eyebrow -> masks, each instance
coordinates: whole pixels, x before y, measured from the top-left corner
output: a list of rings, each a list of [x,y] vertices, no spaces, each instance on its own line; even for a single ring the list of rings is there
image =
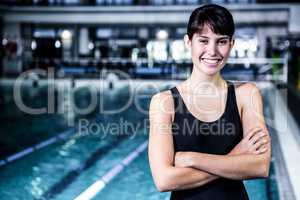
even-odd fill
[[[230,37],[228,36],[222,36],[218,38],[217,39],[217,40],[226,39],[230,39]],[[201,37],[207,39],[209,39],[209,37],[200,35],[196,36],[199,37]]]

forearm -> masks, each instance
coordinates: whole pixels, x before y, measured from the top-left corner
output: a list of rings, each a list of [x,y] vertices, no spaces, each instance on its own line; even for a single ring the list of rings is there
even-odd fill
[[[192,153],[194,154],[193,158],[191,162],[191,167],[193,167],[221,177],[240,180],[254,178],[263,177],[267,176],[268,172],[268,168],[269,164],[266,161],[266,155],[263,154],[259,155],[246,154],[240,155],[218,155],[199,153]]]
[[[186,167],[177,167],[171,166],[166,169],[164,175],[163,186],[160,190],[163,192],[168,191],[173,191],[178,190],[189,189],[201,186],[206,184],[218,178],[218,176],[202,171],[197,169]]]

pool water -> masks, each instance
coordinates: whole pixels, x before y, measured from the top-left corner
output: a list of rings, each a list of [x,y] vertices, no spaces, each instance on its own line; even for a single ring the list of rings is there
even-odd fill
[[[0,142],[5,149],[1,155],[2,159],[15,152],[53,136],[61,132],[77,126],[83,118],[95,127],[82,132],[78,127],[70,137],[47,146],[13,162],[0,167],[0,199],[17,199],[50,199],[65,200],[74,199],[117,164],[121,162],[124,158],[148,138],[147,125],[147,113],[143,113],[133,104],[123,111],[116,114],[103,114],[99,112],[99,107],[112,108],[123,104],[129,96],[127,86],[105,92],[99,89],[97,93],[98,97],[97,106],[88,114],[79,114],[71,110],[72,114],[61,113],[45,114],[32,116],[19,111],[12,99],[12,85],[0,85],[2,95],[0,121],[1,125],[0,130],[2,136]],[[146,149],[98,193],[94,198],[104,200],[127,199],[168,199],[170,193],[159,193],[155,187],[150,172]],[[272,179],[272,189],[269,188],[269,180],[256,180],[244,181],[250,197],[255,200],[277,200],[270,197],[269,191],[276,191],[276,180]],[[47,105],[46,93],[47,89],[47,83],[36,88],[24,87],[22,91],[27,104],[38,107]],[[78,101],[76,105],[86,106],[90,100],[89,85],[74,91],[74,101]],[[148,109],[151,93],[138,100],[140,108]],[[111,125],[120,125],[120,118],[133,125],[130,129],[118,126],[117,133]],[[74,121],[75,126],[69,126],[68,121],[71,116]],[[61,102],[56,104],[59,108]]]

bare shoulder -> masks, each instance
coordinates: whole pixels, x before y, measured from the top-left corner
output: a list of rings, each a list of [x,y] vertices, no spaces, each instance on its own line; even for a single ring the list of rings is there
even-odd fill
[[[149,114],[151,115],[156,114],[164,114],[172,116],[174,112],[174,105],[173,98],[172,94],[170,90],[166,90],[166,91],[159,92],[152,96],[150,104]]]
[[[236,90],[236,94],[237,98],[241,105],[242,106],[252,104],[256,102],[261,102],[261,93],[259,89],[255,83],[253,82],[236,82],[234,83]]]
[[[256,93],[260,93],[259,89],[255,83],[253,82],[235,82],[234,84],[236,89],[236,93],[241,97],[249,97],[254,94]]]
[[[257,88],[257,86],[255,82],[249,82],[241,81],[238,81],[234,82],[234,84],[236,88],[236,89],[240,90],[247,91]]]
[[[172,94],[170,90],[165,90],[167,91],[164,91],[157,93],[156,94],[152,96],[151,100],[151,104],[158,105],[171,106],[173,106],[173,101]]]

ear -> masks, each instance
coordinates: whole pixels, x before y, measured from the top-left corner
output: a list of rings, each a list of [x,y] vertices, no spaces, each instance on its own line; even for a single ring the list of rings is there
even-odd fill
[[[184,36],[184,42],[185,46],[187,49],[191,49],[191,41],[186,33]]]

